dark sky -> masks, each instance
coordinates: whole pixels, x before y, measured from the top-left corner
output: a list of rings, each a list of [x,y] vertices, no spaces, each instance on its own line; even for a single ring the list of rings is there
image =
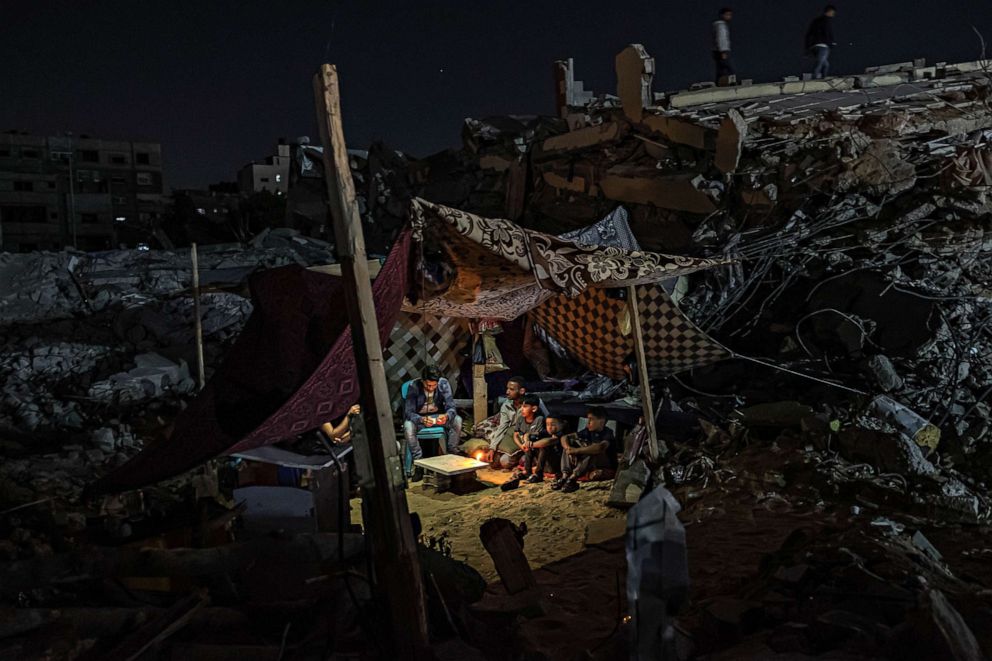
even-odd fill
[[[310,77],[322,61],[337,63],[341,76],[348,147],[365,148],[374,138],[419,156],[458,144],[463,117],[552,112],[551,62],[559,57],[575,57],[579,78],[596,91],[615,91],[613,57],[628,43],[641,42],[657,61],[656,92],[711,77],[708,29],[720,3],[695,0],[505,0],[413,0],[398,3],[381,0],[181,0],[170,2],[147,0],[11,0],[3,5],[0,32],[0,130],[15,128],[46,136],[68,130],[96,137],[161,140],[168,186],[190,187],[233,178],[240,165],[271,153],[277,137],[316,136]],[[833,56],[834,72],[857,72],[869,65],[925,57],[931,62],[976,59],[980,46],[972,25],[986,35],[992,54],[992,3],[988,0],[854,0],[840,5],[835,28],[841,47]],[[825,3],[806,0],[740,0],[734,3],[733,43],[740,74],[759,80],[777,79],[804,67],[800,49],[805,26]]]

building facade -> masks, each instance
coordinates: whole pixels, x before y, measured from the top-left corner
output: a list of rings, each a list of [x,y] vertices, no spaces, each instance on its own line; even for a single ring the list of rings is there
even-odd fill
[[[238,184],[242,193],[248,195],[264,191],[268,191],[277,195],[285,195],[288,191],[289,186],[288,181],[290,165],[290,146],[281,140],[277,146],[276,154],[268,157],[260,162],[253,162],[243,167],[238,173]]]
[[[7,251],[58,250],[67,246],[89,251],[133,246],[147,241],[158,224],[165,205],[160,143],[103,140],[84,136],[42,137],[13,132],[0,134],[0,249]]]

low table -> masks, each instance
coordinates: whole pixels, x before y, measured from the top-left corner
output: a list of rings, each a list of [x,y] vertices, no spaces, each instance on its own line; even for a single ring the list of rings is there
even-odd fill
[[[423,487],[432,488],[439,493],[450,490],[454,492],[464,489],[475,482],[477,469],[488,467],[486,463],[467,457],[451,454],[419,459],[414,461],[414,465],[424,469],[424,476]]]

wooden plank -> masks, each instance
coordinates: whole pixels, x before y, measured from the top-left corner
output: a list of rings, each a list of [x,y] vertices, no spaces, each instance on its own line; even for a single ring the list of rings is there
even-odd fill
[[[492,558],[498,574],[508,594],[515,594],[536,588],[537,584],[523,549],[522,542],[513,524],[505,519],[495,518],[487,521],[480,527],[480,538],[486,550]]]
[[[473,418],[476,425],[485,420],[488,416],[488,385],[485,378],[485,364],[473,365]],[[481,342],[481,337],[476,340]]]
[[[339,263],[316,265],[308,267],[307,270],[342,277],[342,265]],[[382,265],[378,259],[368,260],[368,270],[371,278],[373,279],[378,276]]]
[[[637,286],[627,286],[628,304],[630,310],[632,335],[636,358],[641,392],[642,412],[647,433],[650,457],[653,462],[659,455],[659,448],[648,372],[644,350],[643,334],[638,303]]]
[[[364,520],[373,556],[375,593],[386,625],[381,637],[388,658],[427,658],[429,653],[424,588],[415,539],[404,491],[405,484],[394,432],[390,400],[379,338],[361,221],[344,138],[338,74],[335,65],[324,64],[313,79],[317,121],[323,147],[323,161],[338,260],[341,264],[346,307],[352,335],[362,406],[361,433],[354,434],[353,443],[362,445],[370,464],[372,485],[363,487]]]
[[[204,549],[179,548],[169,549],[123,547],[84,547],[72,552],[0,564],[0,594],[8,595],[38,587],[90,578],[139,576],[144,577],[197,577],[235,573],[253,564],[276,563],[298,564],[331,562],[338,557],[339,534],[333,533],[295,535],[288,539],[264,538]],[[345,559],[354,558],[364,551],[364,541],[361,535],[345,533],[343,537]]]
[[[198,385],[201,390],[205,385],[205,370],[204,365],[203,342],[200,296],[198,261],[197,248],[196,243],[191,243],[191,250],[192,276],[192,291],[194,306],[194,316],[197,369]]]
[[[112,661],[131,661],[138,658],[146,651],[154,645],[160,643],[184,627],[202,607],[206,605],[207,599],[204,593],[197,592],[187,596],[165,611],[154,618],[131,634],[115,648],[102,657]]]

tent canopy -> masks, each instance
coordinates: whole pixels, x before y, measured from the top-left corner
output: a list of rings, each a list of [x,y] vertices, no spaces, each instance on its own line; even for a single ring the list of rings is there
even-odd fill
[[[170,441],[151,446],[91,487],[96,492],[131,489],[180,474],[216,456],[270,445],[319,427],[324,422],[342,416],[359,397],[351,335],[340,303],[341,279],[290,266],[258,274],[252,281],[254,310],[241,335],[206,387],[178,418]],[[410,206],[411,227],[399,236],[372,287],[381,341],[386,342],[402,308],[439,317],[513,319],[554,298],[579,296],[588,288],[647,285],[717,265],[719,261],[584,244],[521,228],[508,220],[487,219],[415,198]]]
[[[574,298],[589,287],[612,288],[655,283],[722,264],[723,260],[703,259],[626,249],[622,247],[586,244],[523,228],[506,219],[490,219],[415,198],[411,204],[411,226],[414,238],[422,248],[416,261],[417,273],[412,280],[413,298],[404,305],[409,310],[451,317],[514,319],[559,294]]]

